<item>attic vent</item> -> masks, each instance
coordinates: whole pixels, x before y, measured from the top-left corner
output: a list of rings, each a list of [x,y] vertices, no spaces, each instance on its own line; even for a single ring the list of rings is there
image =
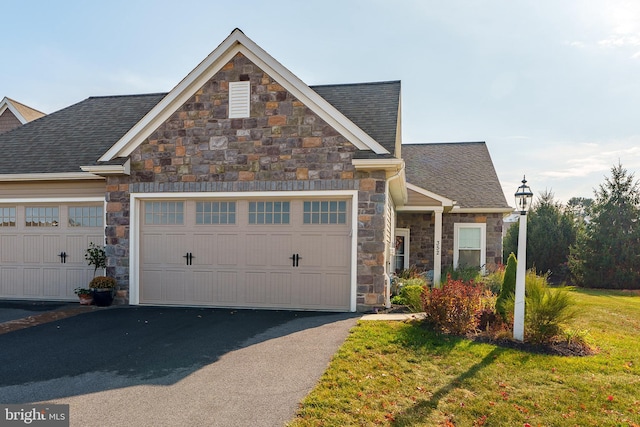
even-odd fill
[[[244,118],[250,116],[250,81],[242,81],[238,82],[229,82],[229,118]]]

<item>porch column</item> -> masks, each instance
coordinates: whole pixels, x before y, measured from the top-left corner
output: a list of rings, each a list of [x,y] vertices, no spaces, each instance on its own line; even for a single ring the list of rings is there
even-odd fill
[[[433,282],[434,286],[439,286],[441,278],[441,262],[442,240],[442,218],[443,208],[435,208],[434,211],[435,218],[434,227],[434,258],[433,269],[434,273],[433,278]]]

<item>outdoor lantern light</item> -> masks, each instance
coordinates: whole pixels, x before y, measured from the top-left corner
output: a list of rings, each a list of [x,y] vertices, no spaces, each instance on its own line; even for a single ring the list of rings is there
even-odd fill
[[[530,207],[533,196],[531,189],[527,186],[525,177],[523,177],[522,184],[515,194],[515,199],[517,207],[520,212],[519,226],[517,264],[515,298],[513,335],[515,340],[524,341],[525,296],[526,255],[526,214]]]
[[[516,204],[518,209],[522,215],[526,215],[526,214],[530,207],[533,194],[531,191],[530,187],[526,185],[527,181],[523,176],[522,184],[518,189],[515,195]]]

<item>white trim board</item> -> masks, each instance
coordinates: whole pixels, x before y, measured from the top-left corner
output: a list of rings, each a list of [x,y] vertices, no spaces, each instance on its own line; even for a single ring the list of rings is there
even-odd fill
[[[235,29],[227,38],[116,143],[98,161],[108,161],[118,157],[126,157],[195,93],[238,53],[241,53],[253,62],[299,100],[361,150],[371,150],[378,154],[388,154],[387,150],[346,117],[292,73],[246,36],[239,29]]]
[[[129,278],[129,304],[134,305],[140,305],[140,246],[141,202],[147,200],[212,199],[230,199],[271,198],[336,197],[349,198],[351,202],[351,268],[350,311],[355,313],[357,304],[357,244],[358,234],[357,230],[358,224],[357,212],[358,190],[330,190],[326,191],[285,191],[263,192],[196,192],[174,193],[130,193],[130,217],[129,246],[130,253]]]

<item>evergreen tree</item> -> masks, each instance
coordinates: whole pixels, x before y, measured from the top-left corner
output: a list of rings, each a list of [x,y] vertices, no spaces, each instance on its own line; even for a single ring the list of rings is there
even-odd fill
[[[537,272],[544,274],[551,271],[552,277],[562,279],[566,274],[566,264],[568,260],[571,245],[575,242],[578,225],[571,210],[563,208],[562,204],[554,200],[554,194],[549,191],[543,191],[527,215],[527,269],[535,268]],[[516,223],[508,230],[503,243],[504,253],[517,252],[519,228]]]
[[[570,268],[578,284],[588,287],[596,287],[620,289],[640,289],[640,226],[638,222],[640,215],[640,187],[633,174],[629,174],[620,164],[611,168],[611,177],[607,177],[595,192],[595,200],[591,209],[591,217],[571,251]]]
[[[517,260],[514,253],[510,253],[505,270],[503,281],[500,291],[496,301],[496,311],[506,322],[507,320],[506,306],[509,299],[515,296],[517,265]]]

